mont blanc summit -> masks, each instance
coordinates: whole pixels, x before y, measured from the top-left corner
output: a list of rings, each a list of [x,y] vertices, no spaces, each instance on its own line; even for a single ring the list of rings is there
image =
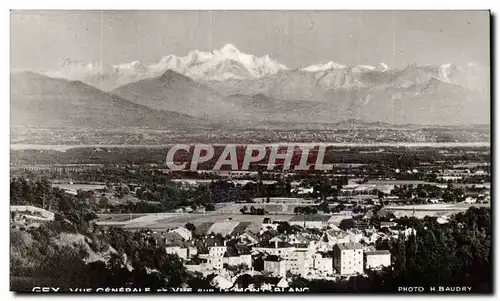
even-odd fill
[[[233,44],[227,44],[220,49],[209,52],[192,51],[187,56],[179,57],[172,55],[165,57],[157,64],[151,67],[156,70],[161,69],[165,70],[170,69],[197,80],[218,80],[237,79],[258,78],[269,75],[275,74],[282,70],[287,70],[286,66],[271,58],[267,55],[259,57],[241,52]]]

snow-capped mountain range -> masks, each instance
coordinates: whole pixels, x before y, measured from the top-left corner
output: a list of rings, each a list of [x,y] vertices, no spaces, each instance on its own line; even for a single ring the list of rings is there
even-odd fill
[[[190,52],[186,57],[178,57],[174,55],[170,55],[162,58],[158,63],[149,66],[152,70],[163,72],[169,69],[180,73],[193,79],[197,80],[201,79],[206,80],[220,80],[235,79],[258,78],[276,73],[288,69],[284,64],[272,59],[267,55],[259,57],[241,52],[233,45],[227,44],[220,49],[212,52],[202,52],[196,51]]]
[[[209,52],[193,51],[185,56],[178,56],[171,54],[163,57],[157,62],[146,64],[136,61],[109,66],[106,66],[99,62],[79,62],[64,58],[58,70],[51,70],[43,73],[51,77],[78,80],[108,90],[137,80],[159,76],[167,70],[172,70],[196,80],[205,80],[222,81],[230,79],[242,79],[259,78],[289,69],[284,64],[272,59],[267,55],[259,57],[241,52],[233,44],[227,44],[220,49]]]
[[[193,51],[184,56],[177,56],[172,54],[165,56],[158,61],[148,64],[137,61],[108,66],[98,62],[80,62],[67,59],[63,60],[59,69],[42,72],[46,75],[55,78],[62,78],[72,80],[78,80],[105,90],[111,90],[117,87],[139,80],[159,76],[167,70],[172,70],[195,80],[208,82],[212,81],[219,82],[239,80],[256,80],[287,72],[295,72],[311,74],[318,78],[331,73],[346,74],[358,74],[385,73],[398,71],[383,63],[376,66],[364,65],[347,66],[332,61],[322,64],[316,64],[300,68],[293,69],[267,55],[259,57],[239,51],[233,44],[228,44],[219,49],[209,52]],[[451,63],[439,66],[433,66],[432,76],[443,82],[452,83],[458,68]]]
[[[44,74],[24,71],[11,76],[11,101],[15,118],[21,124],[37,125],[100,126],[141,124],[154,127],[204,123],[240,124],[291,123],[329,123],[352,119],[370,122],[384,122],[396,124],[483,124],[489,122],[489,71],[473,64],[459,67],[453,64],[419,66],[414,64],[401,68],[395,68],[383,63],[374,65],[343,65],[333,61],[297,68],[291,68],[267,55],[259,57],[239,51],[235,46],[228,44],[220,49],[209,52],[192,51],[185,56],[168,55],[153,63],[144,63],[137,61],[107,66],[97,62],[79,62],[65,59],[58,70],[49,71]]]

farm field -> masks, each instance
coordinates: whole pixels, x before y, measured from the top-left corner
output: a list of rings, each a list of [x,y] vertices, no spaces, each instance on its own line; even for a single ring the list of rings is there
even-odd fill
[[[259,229],[266,215],[243,215],[240,213],[235,214],[219,213],[212,213],[210,214],[184,214],[183,216],[173,217],[168,217],[156,220],[147,226],[154,229],[162,229],[183,226],[187,223],[192,223],[196,226],[205,223],[222,223],[233,222],[235,228],[238,223],[246,223],[259,225]],[[293,215],[280,215],[275,219],[285,221],[293,217]],[[133,227],[137,225],[132,225]]]
[[[99,222],[124,222],[144,216],[146,214],[103,214],[99,215]]]
[[[296,221],[320,221],[325,223],[338,225],[344,219],[352,218],[351,214],[313,215],[304,216],[286,213],[261,215],[240,214],[239,209],[237,209],[250,204],[230,204],[215,211],[204,213],[162,213],[140,214],[100,214],[96,224],[117,227],[122,227],[126,229],[141,229],[166,230],[184,226],[188,223],[193,223],[196,227],[196,233],[201,234],[218,233],[225,235],[240,233],[249,230],[253,232],[258,232],[262,226],[264,218],[269,217],[273,221],[287,221],[291,222]],[[397,217],[413,215],[422,218],[427,215],[430,216],[444,216],[467,210],[472,205],[466,204],[427,204],[423,205],[388,206],[383,208],[384,211],[392,211]],[[474,206],[485,206],[489,207],[489,204],[474,204]]]
[[[109,226],[122,227],[125,229],[139,229],[166,230],[178,227],[182,227],[189,223],[196,225],[196,233],[200,234],[219,233],[223,235],[227,235],[241,233],[248,230],[254,232],[258,232],[263,224],[264,218],[268,217],[273,221],[304,221],[321,221],[325,223],[332,223],[338,225],[341,220],[352,217],[344,214],[299,216],[292,214],[244,215],[239,212],[235,213],[226,213],[218,211],[203,213],[159,213],[128,215],[130,214],[106,214],[100,215],[97,224]]]
[[[108,226],[122,227],[126,229],[137,229],[146,228],[156,230],[165,230],[183,226],[187,223],[193,223],[197,228],[196,232],[205,234],[213,232],[218,233],[230,234],[234,232],[244,232],[245,230],[258,231],[262,225],[264,217],[269,217],[273,220],[286,221],[290,219],[296,215],[244,215],[239,212],[234,214],[215,211],[203,214],[197,213],[157,213],[133,215],[131,220],[129,214],[106,214],[100,215],[96,223],[99,225]]]

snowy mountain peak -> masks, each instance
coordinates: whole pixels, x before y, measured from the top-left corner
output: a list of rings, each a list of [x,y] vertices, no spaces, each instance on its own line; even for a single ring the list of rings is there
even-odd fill
[[[114,65],[115,70],[116,69],[135,69],[143,67],[143,65],[138,61],[131,61],[133,62],[120,64]]]
[[[446,64],[442,65],[439,68],[439,79],[445,82],[452,82],[452,78],[454,73],[459,70],[458,69],[457,66],[451,63]]]
[[[442,68],[450,68],[454,67],[454,64],[452,63],[449,63],[441,65]]]
[[[222,53],[227,53],[232,54],[241,52],[232,44],[225,44],[219,51]]]
[[[228,59],[245,62],[245,63],[249,63],[254,59],[253,55],[243,53],[238,50],[234,45],[230,44],[225,44],[221,49],[213,51],[213,54],[220,57],[220,59]]]
[[[340,64],[330,61],[324,64],[318,64],[299,69],[300,71],[307,72],[321,72],[329,70],[343,69],[348,68],[344,65]],[[384,72],[391,69],[388,65],[384,63],[380,63],[380,65],[376,67],[375,66],[367,65],[360,65],[352,66],[351,68],[355,71],[361,72],[362,71],[374,71],[376,70]]]
[[[381,70],[383,72],[387,71],[391,69],[388,65],[382,62],[381,64],[380,62]]]
[[[190,58],[193,60],[200,61],[205,61],[211,59],[213,56],[213,54],[208,52],[203,52],[196,50],[189,53],[188,56]]]
[[[121,74],[125,73],[129,74],[134,75],[134,73],[141,73],[141,74],[148,71],[147,67],[145,65],[138,61],[133,61],[129,63],[118,64],[113,66],[114,73]]]
[[[356,67],[363,70],[368,70],[372,71],[376,69],[376,67],[369,65],[357,65]]]
[[[246,78],[257,78],[268,75],[275,74],[282,70],[287,70],[286,66],[272,59],[267,55],[260,57],[244,53],[239,50],[233,44],[227,44],[218,50],[214,50],[211,52],[192,51],[186,57],[179,57],[172,55],[164,57],[156,64],[149,66],[153,70],[162,70],[171,69],[194,79],[219,80],[225,80],[231,78],[241,79]]]
[[[69,59],[71,58],[65,58],[61,60],[60,64],[60,68],[63,69],[95,69],[97,68],[102,69],[103,65],[99,62],[85,62]]]
[[[324,64],[319,64],[313,65],[303,68],[299,69],[302,71],[307,72],[318,72],[337,69],[342,69],[346,68],[346,66],[330,61]]]
[[[172,55],[174,54],[169,54],[171,55],[164,56],[160,59],[158,63],[165,63],[169,61],[176,56]]]

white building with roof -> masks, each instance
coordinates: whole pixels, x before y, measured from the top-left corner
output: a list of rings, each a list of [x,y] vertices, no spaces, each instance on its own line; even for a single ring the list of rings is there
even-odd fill
[[[328,275],[332,275],[333,273],[333,258],[328,256],[324,253],[315,253],[313,257],[314,261],[313,268],[322,275],[326,276]]]
[[[466,198],[464,202],[466,204],[472,204],[477,203],[477,199],[469,196],[469,197]]]
[[[348,233],[342,230],[327,230],[326,232],[325,230],[322,238],[321,241],[323,244],[326,240],[326,246],[327,244],[328,248],[333,248],[336,244],[341,243],[347,243],[351,242],[350,237]]]
[[[272,255],[280,256],[287,260],[291,255],[294,250],[294,246],[286,242],[273,241],[273,242],[266,243],[262,243],[253,247],[252,250]]]
[[[213,269],[218,270],[223,269],[224,260],[224,254],[226,253],[227,249],[226,245],[226,241],[218,241],[214,239],[211,239],[206,242],[207,243],[206,248],[208,252],[204,253],[198,254],[200,258],[206,259],[206,265],[208,269]]]
[[[287,260],[279,256],[273,255],[271,255],[264,259],[264,271],[269,272],[271,275],[279,277],[286,277],[287,267]]]
[[[314,192],[314,188],[308,188],[302,187],[299,187],[293,191],[299,195],[308,194],[310,194]]]
[[[351,229],[346,231],[349,236],[349,242],[358,243],[364,238],[362,231],[355,229]]]
[[[259,242],[259,241],[256,235],[248,231],[245,231],[245,232],[239,235],[238,238],[239,241],[248,245],[255,244]]]
[[[308,274],[311,268],[313,268],[314,262],[314,254],[315,250],[312,248],[313,244],[309,244],[303,243],[305,244],[298,244],[294,245],[294,249],[289,258],[287,265],[288,270],[293,274],[304,276]]]
[[[175,254],[179,256],[180,258],[185,260],[188,258],[188,254],[189,254],[188,248],[179,246],[177,245],[167,245],[165,248],[166,254]]]
[[[179,227],[174,229],[169,231],[169,232],[174,233],[176,233],[180,235],[184,240],[188,241],[192,239],[192,235],[191,231],[190,231],[184,227]]]
[[[248,268],[252,267],[252,262],[251,249],[244,245],[234,245],[236,246],[232,246],[228,247],[226,252],[224,255],[223,260],[223,264],[227,264],[231,266],[236,266],[242,264],[246,265]]]
[[[359,243],[339,243],[334,246],[334,267],[339,275],[346,275],[363,274],[364,270],[363,246]]]
[[[211,256],[207,254],[200,254],[199,257],[206,260],[206,265],[205,263],[206,269],[219,270],[223,269],[223,263],[224,265],[223,258],[224,257],[217,257]]]
[[[216,244],[208,246],[209,255],[213,257],[223,257],[227,249],[227,248],[224,241],[224,244],[222,245],[218,245]]]
[[[374,250],[370,251],[366,251],[364,252],[365,258],[365,265],[366,269],[370,269],[375,270],[383,268],[391,265],[391,253],[387,250]]]

